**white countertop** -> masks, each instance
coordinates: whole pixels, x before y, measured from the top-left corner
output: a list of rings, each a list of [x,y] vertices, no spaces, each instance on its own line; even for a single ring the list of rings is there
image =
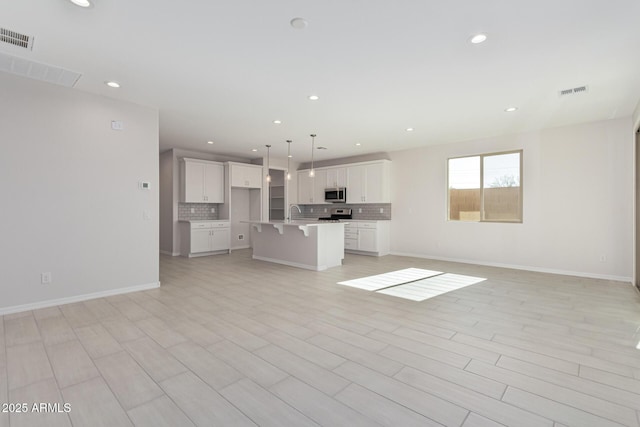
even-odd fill
[[[256,224],[270,225],[279,226],[294,226],[298,227],[303,226],[320,226],[333,225],[348,224],[348,222],[323,222],[315,220],[307,219],[300,219],[302,220],[282,221],[284,220],[264,221],[255,220],[253,221],[240,221],[241,223]]]

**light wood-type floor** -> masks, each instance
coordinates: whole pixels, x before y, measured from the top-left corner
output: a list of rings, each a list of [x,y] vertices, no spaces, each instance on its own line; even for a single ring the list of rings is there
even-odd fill
[[[640,297],[630,284],[391,256],[376,258],[348,255],[343,266],[319,273],[251,260],[248,249],[227,255],[194,259],[161,257],[161,289],[135,293],[6,316],[0,321],[0,403],[39,403],[70,403],[71,413],[0,413],[0,426],[215,426],[440,426],[576,426],[580,427],[639,426],[640,410]],[[488,278],[484,282],[421,302],[416,302],[335,284],[336,282],[410,267],[423,268]]]

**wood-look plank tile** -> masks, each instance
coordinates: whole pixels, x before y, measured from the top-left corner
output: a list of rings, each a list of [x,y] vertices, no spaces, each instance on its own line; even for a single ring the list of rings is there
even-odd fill
[[[53,378],[29,385],[18,389],[12,390],[10,394],[10,400],[4,400],[1,402],[24,403],[28,403],[28,411],[23,413],[10,413],[11,427],[43,426],[52,427],[71,427],[69,416],[65,410],[64,401],[55,380]],[[44,408],[40,408],[40,403],[51,404],[50,409]],[[35,409],[33,405],[37,405]]]
[[[170,353],[184,365],[214,389],[218,390],[243,378],[243,375],[231,366],[216,357],[205,349],[193,343],[183,343],[169,349]]]
[[[640,394],[631,392],[583,378],[553,370],[515,359],[503,356],[498,362],[496,366],[516,372],[554,384],[587,394],[601,399],[620,404],[629,408],[640,410]]]
[[[59,386],[62,388],[85,381],[100,375],[99,374],[93,362],[79,341],[75,340],[64,343],[51,346],[46,349],[52,367]]]
[[[315,331],[356,346],[368,351],[377,352],[388,345],[372,337],[373,332],[366,336],[360,335],[355,333],[321,321],[315,321],[308,324],[307,326]]]
[[[63,316],[53,316],[38,320],[37,323],[44,342],[45,346],[55,345],[69,341],[76,340],[76,335],[71,327]]]
[[[123,346],[145,371],[157,382],[159,382],[176,375],[187,371],[187,368],[181,363],[167,350],[148,337],[144,337],[137,340],[123,343]]]
[[[552,347],[548,346],[542,346],[536,343],[524,339],[520,339],[501,335],[496,335],[492,341],[526,350],[539,353],[562,360],[590,367],[633,378],[633,369],[630,367],[591,356]]]
[[[472,360],[465,370],[487,377],[522,390],[544,396],[549,399],[598,416],[632,427],[638,426],[635,410],[576,391],[509,370],[487,364],[483,362]]]
[[[96,299],[90,300],[83,302],[84,306],[98,319],[103,319],[122,316],[122,313],[118,310],[104,298],[100,298]]]
[[[100,323],[78,328],[74,330],[78,338],[91,358],[96,359],[122,351],[122,347],[104,327]]]
[[[5,345],[8,347],[38,342],[42,339],[40,334],[34,317],[30,312],[27,316],[23,316],[4,321],[5,335]]]
[[[132,409],[127,412],[130,418],[136,427],[186,427],[195,426],[184,412],[167,396],[164,395],[156,399]]]
[[[335,354],[325,350],[319,347],[282,332],[273,332],[263,337],[270,342],[317,365],[329,370],[334,368],[345,362],[345,359]]]
[[[220,392],[226,399],[239,409],[255,423],[259,426],[263,427],[274,426],[272,427],[289,426],[317,426],[317,424],[297,410],[288,405],[273,394],[248,379],[243,379],[222,389]]]
[[[54,377],[46,352],[42,343],[38,342],[29,344],[7,347],[6,351],[7,355],[7,369],[9,390],[19,388]]]
[[[4,338],[2,326],[3,322],[2,316],[0,316],[0,402],[9,402],[8,395],[8,380],[6,366],[6,354],[4,345],[3,340]],[[0,427],[9,427],[9,414],[0,411]]]
[[[563,360],[538,353],[499,343],[493,341],[489,341],[462,334],[456,334],[452,340],[464,343],[518,359],[540,365],[545,367],[574,375],[578,375],[579,366],[577,363]]]
[[[469,415],[462,426],[463,427],[504,427],[504,424],[500,424],[489,419],[481,416],[472,412]],[[555,424],[554,427],[558,427]]]
[[[343,404],[327,396],[316,389],[293,377],[289,377],[269,389],[281,399],[297,409],[309,418],[323,426],[371,426],[380,425],[373,420]]]
[[[503,401],[510,404],[559,422],[572,426],[589,427],[620,427],[620,424],[591,414],[587,412],[559,403],[547,398],[511,387],[508,387],[503,398]]]
[[[52,307],[48,307],[32,311],[33,315],[37,322],[52,317],[58,317],[63,316],[62,311],[56,306]]]
[[[69,415],[74,426],[109,427],[132,427],[133,425],[128,417],[103,379],[100,377],[63,389],[62,392],[65,402],[71,404],[71,411]]]
[[[217,334],[230,341],[250,351],[252,351],[270,344],[266,340],[230,323],[220,320],[214,320],[205,324],[205,326]]]
[[[122,407],[128,410],[150,401],[162,395],[162,391],[148,375],[135,361],[127,352],[123,351],[94,361],[102,376],[116,396]]]
[[[400,327],[393,332],[393,334],[427,344],[474,359],[483,361],[494,364],[498,359],[500,355],[499,353],[482,349],[469,345],[451,341],[451,340],[442,338],[404,327]]]
[[[161,386],[166,393],[189,418],[198,426],[249,426],[256,427],[253,422],[219,394],[190,371],[162,381]]]
[[[614,374],[609,372],[585,366],[581,366],[579,376],[584,378],[616,388],[638,394],[640,394],[640,379],[636,379]]]
[[[414,411],[432,420],[447,426],[460,426],[468,414],[468,410],[433,395],[419,390],[393,378],[391,378],[351,362],[347,362],[333,371],[345,378],[365,388]]]
[[[171,329],[167,323],[156,317],[152,316],[139,321],[135,322],[136,326],[139,328],[163,347],[166,348],[182,343],[188,340],[185,336]]]
[[[446,350],[420,342],[393,334],[380,331],[374,331],[367,335],[386,344],[391,345],[450,365],[458,368],[462,368],[468,364],[471,359],[465,356]]]
[[[215,343],[207,348],[214,356],[222,360],[259,385],[263,387],[268,387],[282,380],[288,376],[287,373],[276,367],[250,352],[229,341],[225,340]]]
[[[293,336],[303,340],[308,338],[316,334],[316,332],[304,326],[298,325],[279,316],[267,313],[259,313],[252,316],[253,319],[291,336]]]
[[[195,343],[204,347],[208,346],[224,339],[223,337],[217,334],[210,329],[204,326],[185,318],[186,319],[181,319],[176,323],[174,323],[174,330],[186,337]]]
[[[407,427],[412,426],[418,427],[433,426],[440,426],[443,424],[438,423],[377,394],[359,385],[353,383],[336,395],[335,399],[374,420],[378,423],[384,426],[394,427],[399,426]]]
[[[123,317],[121,318],[111,318],[101,321],[102,324],[117,341],[121,343],[138,339],[146,335],[133,323],[133,322]]]
[[[275,345],[269,345],[254,352],[255,354],[273,365],[306,383],[329,395],[333,395],[346,387],[350,382],[332,372]]]
[[[385,356],[402,364],[430,374],[452,383],[486,395],[495,399],[500,399],[506,389],[506,385],[502,383],[446,364],[399,348],[394,346],[389,346],[378,354]]]
[[[112,305],[119,311],[128,319],[133,322],[135,322],[146,318],[151,317],[151,314],[136,303],[128,298],[120,301],[114,301],[107,298],[110,304]]]
[[[319,334],[307,340],[310,343],[342,357],[386,375],[391,376],[398,372],[404,365],[379,354],[374,353],[322,334]]]
[[[69,323],[73,328],[77,328],[90,325],[98,322],[98,320],[93,313],[88,310],[86,306],[82,303],[75,303],[58,306]]]
[[[408,385],[432,394],[448,401],[462,406],[471,411],[490,419],[509,426],[551,426],[552,424],[550,420],[527,412],[498,400],[457,385],[442,380],[432,375],[408,367],[402,369],[394,378]]]

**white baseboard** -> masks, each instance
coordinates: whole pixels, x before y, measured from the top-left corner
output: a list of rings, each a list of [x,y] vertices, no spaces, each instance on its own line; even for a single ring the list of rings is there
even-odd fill
[[[230,249],[231,251],[235,250],[248,249],[252,247],[249,245],[245,245],[247,246],[243,246],[233,247]]]
[[[83,301],[128,293],[153,289],[160,287],[160,282],[155,282],[146,284],[92,293],[62,298],[15,306],[5,307],[0,307],[0,315],[11,314],[26,311],[39,309]]]
[[[436,260],[462,263],[512,269],[546,273],[580,277],[626,282],[631,283],[632,277],[599,274],[593,273],[538,267],[528,266],[513,264],[486,262],[481,261],[464,259],[433,256],[422,254],[399,252],[393,252],[392,250],[391,255],[411,257]]]
[[[180,256],[180,254],[179,252],[175,252],[160,250],[160,254],[162,254],[175,257],[176,256]]]

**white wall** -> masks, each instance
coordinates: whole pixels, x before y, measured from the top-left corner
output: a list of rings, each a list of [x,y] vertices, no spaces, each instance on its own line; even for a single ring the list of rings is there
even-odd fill
[[[2,199],[0,213],[0,314],[92,295],[157,286],[159,278],[158,241],[158,111],[153,109],[6,74],[0,73],[0,192]],[[41,272],[51,272],[53,281],[50,285],[41,285]],[[111,120],[123,120],[124,131],[112,131]],[[139,190],[138,183],[143,180],[151,182],[151,190]],[[150,220],[143,220],[143,211],[149,211]]]
[[[631,281],[632,275],[633,183],[633,153],[632,118],[627,118],[473,141],[434,146],[391,153],[393,186],[392,249],[393,253],[466,261],[483,264],[509,266]],[[449,222],[446,218],[447,191],[446,186],[447,158],[508,150],[523,149],[524,220],[522,224]],[[600,256],[606,257],[606,261],[600,262]]]

